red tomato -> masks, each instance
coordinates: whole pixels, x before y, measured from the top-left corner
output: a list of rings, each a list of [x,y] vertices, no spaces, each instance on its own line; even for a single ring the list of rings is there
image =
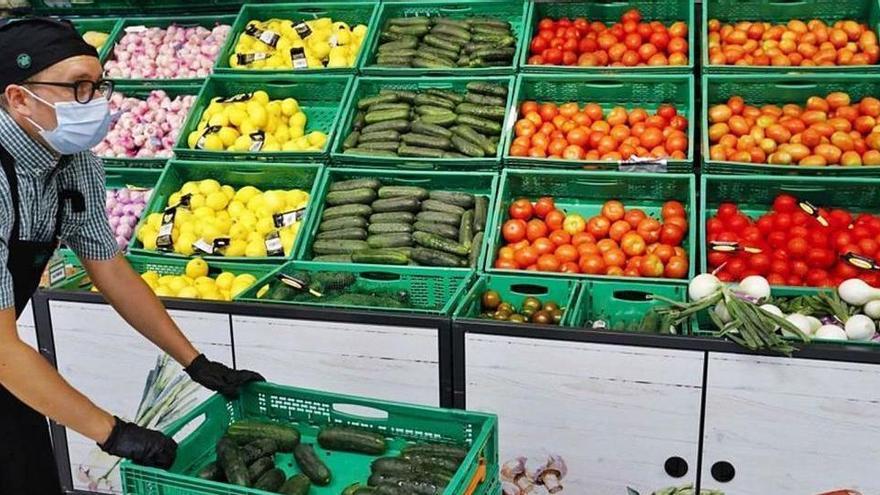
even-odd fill
[[[675,246],[680,244],[684,238],[685,232],[680,226],[674,224],[666,223],[661,228],[659,241],[662,243]]]
[[[520,268],[514,260],[502,259],[500,258],[495,260],[494,266],[495,268],[505,270],[515,270]]]
[[[530,44],[530,53],[533,55],[540,55],[544,50],[548,49],[549,45],[547,40],[539,36],[535,36],[532,40]]]
[[[518,266],[523,268],[533,264],[538,260],[539,254],[537,250],[533,247],[525,247],[515,251],[514,256],[514,260]]]
[[[772,206],[773,210],[779,213],[792,213],[798,208],[797,203],[797,199],[790,195],[785,194],[781,194],[775,198]]]
[[[555,206],[554,199],[549,196],[545,196],[540,198],[535,204],[533,208],[534,215],[540,218],[545,218],[551,211],[555,210]]]
[[[676,278],[678,279],[686,277],[688,273],[689,263],[685,257],[674,256],[669,259],[665,266],[664,273],[665,278]]]
[[[564,273],[580,273],[579,267],[577,263],[573,261],[563,263],[560,267],[559,272]]]
[[[591,234],[587,232],[580,232],[572,236],[570,241],[573,245],[577,246],[588,243],[594,244],[596,241],[595,237]]]
[[[533,207],[530,201],[524,198],[521,198],[514,201],[510,206],[508,211],[510,218],[516,219],[527,220],[531,219],[533,215]]]
[[[555,230],[549,235],[549,239],[555,246],[559,246],[567,244],[572,243],[572,236],[567,232],[563,230]]]
[[[542,53],[542,56],[548,64],[557,65],[561,64],[563,59],[563,52],[558,48],[549,48]]]
[[[559,259],[555,256],[551,254],[544,254],[539,257],[537,261],[537,268],[539,271],[554,272],[558,272],[560,269],[561,263]]]
[[[549,231],[547,224],[543,221],[539,219],[531,219],[527,224],[526,232],[526,236],[528,240],[533,242],[537,239],[541,237],[546,237]]]
[[[665,220],[671,217],[685,217],[686,215],[685,209],[682,203],[678,201],[672,200],[664,203],[661,210],[661,217]]]
[[[539,255],[542,254],[551,253],[555,250],[556,246],[549,238],[545,237],[541,237],[534,240],[531,246],[537,251]]]
[[[648,254],[642,258],[639,268],[639,272],[642,276],[649,277],[662,277],[664,272],[664,266],[659,257],[653,254]]]
[[[505,240],[510,243],[521,241],[526,237],[526,221],[519,219],[512,219],[505,222],[502,228],[502,233]]]
[[[659,241],[662,226],[658,221],[652,218],[646,218],[640,222],[637,228],[637,233],[642,236],[646,243],[651,244]]]
[[[563,228],[563,224],[565,220],[565,214],[558,210],[551,210],[544,218],[544,220],[550,230],[559,230]]]

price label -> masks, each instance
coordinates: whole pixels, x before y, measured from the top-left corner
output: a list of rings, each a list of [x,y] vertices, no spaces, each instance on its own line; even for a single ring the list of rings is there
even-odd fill
[[[253,97],[253,93],[241,93],[228,97],[222,98],[218,98],[213,100],[219,103],[232,103],[248,101]]]
[[[618,161],[619,171],[624,172],[651,172],[664,173],[668,171],[668,163],[667,159],[663,158],[641,157],[633,156],[626,160]]]
[[[737,242],[713,241],[710,244],[712,251],[729,253],[740,252],[745,252],[751,254],[758,254],[764,252],[759,248],[747,246],[742,246]]]
[[[144,25],[136,25],[134,26],[129,26],[125,28],[125,32],[128,34],[136,34],[145,32],[149,29]]]
[[[203,239],[199,239],[192,243],[192,248],[196,251],[206,255],[210,255],[214,254],[213,244],[209,243]]]
[[[249,135],[251,142],[249,149],[250,152],[257,152],[261,151],[265,143],[265,132],[261,130],[257,131]]]
[[[860,269],[872,271],[880,271],[880,266],[874,259],[850,252],[848,252],[841,256],[841,258],[850,265]]]
[[[275,48],[280,39],[280,35],[274,32],[267,30],[262,30],[250,23],[246,28],[244,33],[257,39],[265,44]]]
[[[65,263],[62,257],[61,259],[56,260],[48,267],[49,281],[50,285],[55,285],[67,278]]]
[[[265,240],[265,244],[268,256],[273,257],[280,256],[284,256],[283,246],[280,237],[279,233],[276,229],[268,235]]]
[[[196,149],[204,149],[205,143],[207,137],[220,131],[222,127],[220,126],[209,126],[206,127],[196,143]]]
[[[170,251],[173,246],[172,231],[173,233],[173,224],[176,214],[177,206],[166,209],[163,215],[162,222],[157,236],[156,243],[158,249],[166,251]]]
[[[303,47],[295,47],[290,50],[292,64],[294,69],[299,70],[306,69],[308,68],[308,64]]]
[[[311,28],[307,25],[305,21],[299,21],[298,23],[294,24],[294,28],[297,33],[300,37],[300,38],[304,40],[312,34]]]
[[[808,201],[798,201],[798,207],[803,211],[809,215],[815,218],[819,224],[827,228],[829,225],[828,220],[821,216],[820,212],[818,208]]]
[[[273,221],[276,228],[282,228],[291,225],[303,217],[305,212],[305,208],[293,210],[273,215]]]
[[[236,57],[238,65],[249,65],[256,61],[260,61],[268,59],[272,54],[261,52],[257,52],[255,53],[242,53],[236,54]]]

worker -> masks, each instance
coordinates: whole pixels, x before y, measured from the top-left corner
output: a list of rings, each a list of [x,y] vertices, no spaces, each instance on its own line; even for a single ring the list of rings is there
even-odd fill
[[[170,468],[176,456],[177,443],[163,434],[122,420],[103,410],[68,384],[43,356],[19,339],[15,322],[37,288],[43,271],[61,241],[76,253],[95,286],[130,325],[181,364],[195,382],[228,396],[235,396],[244,384],[263,379],[255,372],[233,370],[220,363],[207,360],[180,331],[156,296],[120,253],[105,212],[105,189],[103,163],[89,151],[105,137],[111,122],[108,101],[114,85],[104,79],[96,50],[85,42],[68,22],[34,17],[0,26],[0,160],[3,172],[0,176],[0,495],[57,495],[61,489],[50,441],[46,417],[95,441],[106,452],[148,466]],[[126,359],[126,349],[119,349],[114,359]]]

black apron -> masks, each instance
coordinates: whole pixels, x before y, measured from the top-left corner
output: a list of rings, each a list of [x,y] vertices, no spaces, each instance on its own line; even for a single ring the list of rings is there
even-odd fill
[[[62,494],[46,418],[20,401],[0,385],[0,495],[51,495]],[[7,267],[13,278],[16,318],[17,319],[38,287],[42,274],[58,245],[62,221],[63,202],[59,199],[58,212],[55,219],[54,233],[51,241],[44,242],[24,241],[19,238],[20,214],[17,177],[11,155],[0,145],[0,162],[9,185],[13,214],[11,234],[8,240],[8,255]]]

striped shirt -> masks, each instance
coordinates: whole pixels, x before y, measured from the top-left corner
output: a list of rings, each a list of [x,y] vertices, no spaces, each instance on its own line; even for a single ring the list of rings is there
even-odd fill
[[[97,260],[110,259],[118,253],[118,247],[110,227],[105,210],[105,179],[102,161],[90,152],[61,157],[28,136],[4,110],[0,108],[0,143],[13,158],[18,182],[19,206],[19,236],[21,240],[41,242],[52,240],[57,212],[59,186],[81,192],[85,199],[85,212],[75,212],[68,201],[62,217],[61,240],[81,258]],[[13,221],[13,204],[9,184],[4,173],[0,172],[0,309],[14,306],[13,280],[7,268],[8,247]]]

